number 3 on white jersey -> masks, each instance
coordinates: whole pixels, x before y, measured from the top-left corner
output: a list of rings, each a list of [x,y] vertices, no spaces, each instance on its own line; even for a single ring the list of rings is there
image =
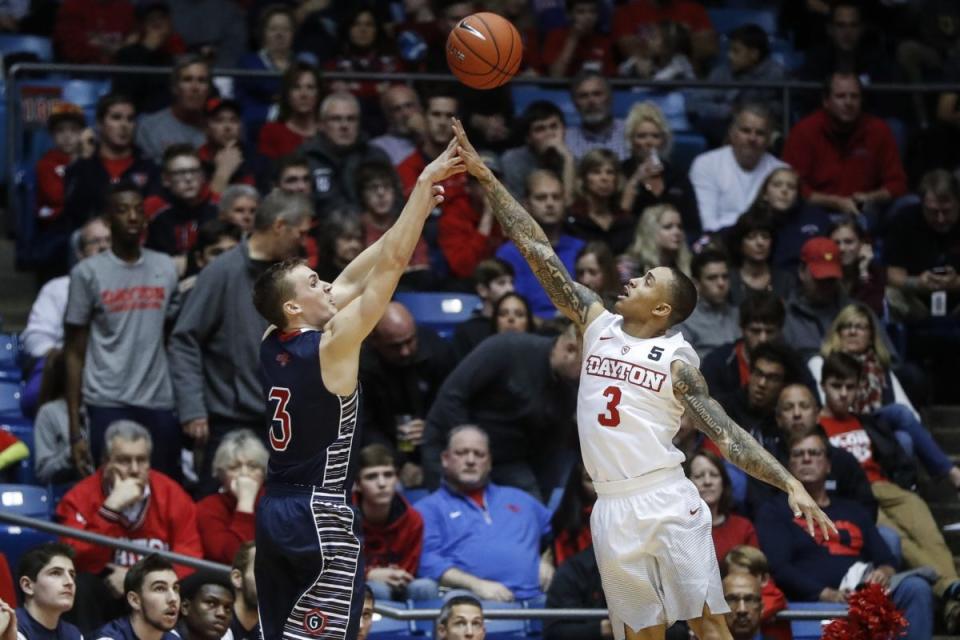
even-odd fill
[[[276,451],[285,451],[292,438],[292,424],[291,417],[287,410],[287,406],[291,398],[291,391],[285,387],[271,387],[267,398],[271,401],[277,401],[274,409],[269,436],[271,447]],[[279,425],[279,435],[276,429]]]

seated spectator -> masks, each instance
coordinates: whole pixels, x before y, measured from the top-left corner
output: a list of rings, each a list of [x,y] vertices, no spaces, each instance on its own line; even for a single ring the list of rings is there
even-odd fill
[[[775,229],[772,239],[772,263],[775,268],[784,270],[792,274],[800,262],[800,250],[804,243],[812,237],[827,236],[832,223],[830,215],[819,207],[807,206],[799,196],[799,177],[793,169],[784,166],[774,170],[766,178],[747,212],[753,216],[772,219]]]
[[[387,446],[375,443],[364,447],[360,452],[355,492],[355,501],[362,516],[363,541],[367,586],[378,599],[399,601],[432,599],[437,597],[437,585],[433,580],[416,578],[423,546],[423,518],[398,490],[398,472],[396,457]]]
[[[554,28],[547,32],[541,46],[541,66],[548,76],[556,78],[572,77],[582,72],[590,72],[608,76],[615,76],[616,68],[610,35],[599,30],[599,23],[601,3],[597,0],[567,0],[565,4],[570,26]]]
[[[827,539],[826,532],[815,530],[813,535],[798,521],[784,499],[778,498],[765,504],[758,513],[755,521],[762,548],[768,557],[773,575],[789,599],[845,603],[849,593],[862,583],[875,583],[888,587],[896,571],[893,566],[896,561],[867,512],[861,505],[837,496],[830,496],[825,488],[830,465],[826,455],[827,439],[815,430],[792,437],[789,447],[789,471],[798,479],[840,530],[838,539],[832,535]],[[907,638],[931,638],[933,631],[933,602],[929,583],[919,575],[902,576],[890,593],[894,603],[902,609],[909,623]]]
[[[846,216],[831,227],[829,236],[838,246],[843,269],[842,284],[849,297],[865,304],[878,316],[883,316],[885,312],[886,273],[882,265],[874,257],[873,248],[858,220],[852,216]]]
[[[693,241],[701,236],[701,225],[694,191],[687,174],[677,171],[668,159],[672,152],[673,134],[659,107],[653,102],[646,101],[635,104],[629,112],[625,126],[625,134],[631,150],[631,156],[622,162],[621,170],[625,180],[621,193],[621,209],[630,212],[638,218],[646,208],[656,204],[670,204],[680,213],[688,240]]]
[[[605,306],[611,309],[622,289],[615,257],[606,243],[594,241],[586,244],[579,252],[575,261],[573,274],[576,281],[599,294]]]
[[[16,610],[17,633],[13,633],[12,638],[27,640],[40,640],[44,638],[56,638],[60,640],[82,640],[83,636],[78,628],[61,618],[73,608],[77,588],[73,548],[61,542],[49,542],[33,548],[22,555],[18,567],[18,586],[23,596],[22,606]],[[2,638],[11,638],[10,634],[2,634]]]
[[[445,601],[437,620],[435,637],[439,640],[469,640],[475,638],[482,640],[485,636],[483,612],[481,602],[472,596],[466,595],[454,595]]]
[[[246,144],[243,132],[242,111],[240,103],[232,99],[210,98],[205,105],[206,142],[197,149],[211,190],[215,198],[223,193],[228,185],[245,184],[266,190],[270,168],[266,159],[258,154]]]
[[[369,586],[364,586],[364,596],[358,633],[357,640],[367,640],[372,625],[374,613],[375,599],[372,591]]]
[[[318,132],[320,124],[318,110],[321,83],[320,72],[313,66],[304,62],[295,62],[287,69],[282,78],[279,97],[277,119],[266,123],[259,131],[257,151],[273,161],[294,153],[308,140],[313,138]]]
[[[608,245],[615,254],[620,254],[626,249],[633,235],[637,220],[628,212],[620,209],[621,199],[618,190],[622,181],[616,154],[605,148],[597,148],[587,152],[578,163],[575,194],[566,226],[567,231],[572,235],[585,241],[600,241]]]
[[[309,196],[313,191],[313,182],[309,162],[304,155],[294,153],[280,158],[276,163],[274,187],[288,194],[300,193]]]
[[[573,390],[580,371],[581,355],[574,331],[571,326],[556,338],[516,333],[492,336],[481,343],[446,377],[427,417],[422,456],[428,487],[439,485],[441,452],[448,433],[462,424],[476,424],[488,434],[494,457],[493,477],[498,483],[518,487],[539,498],[550,471],[554,470],[572,432],[575,397]]]
[[[255,187],[244,184],[234,184],[226,188],[221,195],[218,203],[219,219],[232,224],[239,228],[245,234],[250,232],[253,228],[256,212],[260,199],[259,193]]]
[[[514,290],[512,265],[497,258],[490,258],[479,263],[473,274],[474,291],[481,300],[481,306],[473,311],[470,318],[460,323],[455,327],[452,340],[456,361],[460,360],[476,347],[480,342],[493,333],[491,320],[494,316],[494,303],[504,295]]]
[[[550,549],[553,563],[558,569],[582,551],[592,548],[592,540],[590,529],[590,518],[597,496],[593,482],[582,463],[578,463],[571,469],[564,487],[561,500],[551,518],[551,527],[553,531],[553,541]]]
[[[568,127],[565,134],[566,145],[579,164],[589,151],[600,147],[614,154],[618,163],[626,159],[630,153],[623,120],[614,117],[612,88],[606,78],[597,71],[583,71],[571,82],[571,97],[580,117],[580,125]],[[591,3],[596,11],[596,1]]]
[[[90,157],[81,157],[67,168],[65,179],[65,197],[62,218],[54,221],[47,228],[52,232],[62,234],[64,246],[70,233],[93,217],[105,214],[110,186],[122,181],[132,182],[144,197],[160,188],[158,167],[144,156],[134,143],[136,128],[134,105],[130,98],[117,94],[107,94],[98,100],[96,110],[96,123],[99,142]],[[63,261],[67,256],[66,251],[62,256]]]
[[[830,238],[816,237],[806,241],[801,250],[801,264],[798,270],[798,287],[794,289],[785,301],[786,313],[784,328],[784,339],[804,357],[808,358],[818,352],[828,328],[842,308],[847,305],[848,299],[840,283],[842,272],[839,248]]]
[[[938,576],[933,585],[933,593],[943,601],[945,622],[953,634],[960,626],[960,582],[952,556],[926,503],[912,489],[917,478],[912,463],[898,444],[891,431],[881,422],[851,412],[851,404],[863,373],[860,363],[852,356],[837,352],[824,359],[821,384],[826,400],[819,421],[832,445],[844,448],[856,456],[866,473],[879,508],[878,522],[893,529],[900,535],[904,561],[908,568],[932,567]]]
[[[436,491],[417,503],[424,520],[424,540],[419,575],[437,581],[441,586],[467,589],[483,600],[514,601],[537,600],[541,598],[540,540],[550,532],[549,513],[545,507],[524,491],[492,483],[489,479],[492,464],[489,441],[485,432],[477,426],[463,425],[450,431],[447,445],[442,455],[445,483]],[[449,512],[460,511],[464,517],[450,518]]]
[[[79,107],[71,103],[55,103],[47,120],[47,129],[54,145],[38,161],[35,168],[37,186],[36,200],[37,210],[36,214],[41,225],[57,217],[62,213],[65,195],[65,179],[67,167],[81,156],[82,147],[80,138],[81,132],[86,126],[85,114]]]
[[[812,46],[803,48],[806,52],[804,63],[798,74],[801,79],[812,81],[820,81],[829,74],[842,70],[847,70],[863,80],[864,85],[895,81],[896,77],[894,61],[888,56],[879,36],[868,39],[863,19],[863,8],[854,0],[843,0],[827,4],[826,39],[821,38]]]
[[[199,225],[218,217],[218,209],[212,201],[213,195],[205,179],[201,159],[196,150],[190,145],[176,144],[168,147],[163,154],[162,169],[163,195],[149,198],[144,204],[150,219],[145,247],[167,254],[173,258],[179,277],[186,273],[188,256],[196,241]]]
[[[755,640],[760,637],[761,617],[763,606],[763,600],[761,594],[761,584],[758,578],[749,573],[732,573],[725,576],[722,583],[725,599],[731,610],[725,614],[727,625],[733,640]]]
[[[524,144],[503,153],[501,161],[504,184],[515,198],[522,201],[528,194],[530,175],[538,169],[545,169],[551,171],[560,178],[564,204],[568,203],[572,194],[575,181],[575,159],[565,140],[566,125],[563,113],[553,102],[538,100],[528,105],[524,111],[519,128],[524,138]]]
[[[624,59],[642,49],[650,27],[664,21],[672,21],[684,25],[690,34],[693,59],[698,65],[713,57],[717,50],[717,36],[707,12],[701,3],[688,0],[640,0],[616,7],[612,20],[613,28],[612,37]]]
[[[688,246],[680,213],[671,204],[659,204],[651,206],[644,210],[636,227],[632,243],[618,259],[618,269],[621,281],[625,282],[633,278],[644,274],[650,269],[660,266],[674,266],[686,274],[690,273],[692,255]]]
[[[696,350],[701,360],[705,358],[717,347],[735,342],[741,335],[738,316],[739,308],[730,302],[730,271],[727,256],[720,251],[707,249],[693,257],[691,264],[691,274],[699,294],[697,304],[693,312],[678,328],[683,334],[685,338]]]
[[[566,234],[563,229],[563,223],[565,216],[563,185],[556,175],[546,170],[534,170],[527,179],[525,206],[545,233],[557,255],[568,271],[573,271],[575,257],[584,244],[582,240]],[[530,303],[536,315],[542,318],[555,317],[558,312],[517,247],[512,241],[507,241],[497,250],[496,256],[510,264],[515,272],[514,284],[516,291],[524,296]]]
[[[726,470],[726,464],[720,456],[712,451],[703,450],[696,453],[686,464],[686,474],[696,487],[702,500],[710,510],[712,518],[712,535],[718,562],[722,560],[733,547],[743,544],[758,547],[757,534],[750,520],[734,513],[733,497],[730,478]]]
[[[168,3],[161,1],[138,3],[136,10],[138,22],[137,28],[125,41],[114,57],[114,64],[133,66],[170,67],[174,65],[177,57],[186,53],[187,48],[181,37],[174,31]],[[156,81],[159,76],[143,74],[122,74],[114,77],[111,90],[132,97],[137,113],[152,113],[164,108],[170,101],[170,87]]]
[[[733,579],[733,576],[750,576],[759,583],[760,607],[759,623],[763,634],[763,639],[776,640],[790,640],[792,636],[789,621],[776,621],[776,614],[789,607],[785,595],[776,585],[771,577],[767,558],[758,546],[738,545],[729,551],[722,561],[725,577],[724,587],[726,592],[727,583],[726,579],[731,577],[731,590],[744,583]],[[728,625],[734,633],[734,640],[755,640],[757,630],[753,628],[753,634],[748,634],[746,623],[733,621],[728,617]],[[741,618],[740,609],[731,611],[735,618]],[[744,631],[742,637],[735,635],[738,629]]]
[[[326,219],[316,227],[316,238],[318,253],[315,269],[321,279],[327,282],[333,282],[345,267],[364,250],[365,229],[359,219],[354,216],[341,212],[328,215]]]
[[[451,201],[447,200],[441,205],[441,214],[437,228],[437,244],[453,277],[463,279],[469,278],[480,262],[492,258],[496,250],[504,242],[504,235],[494,215],[492,207],[477,180],[471,176],[467,176],[464,195]],[[501,164],[495,153],[481,151],[480,155],[484,163],[499,179],[503,177]]]
[[[232,561],[242,545],[254,539],[254,514],[256,504],[263,493],[262,487],[266,474],[268,452],[257,435],[249,429],[238,429],[227,434],[222,440],[216,451],[211,465],[214,475],[220,484],[220,492],[205,497],[197,503],[197,526],[204,549],[204,558],[225,564]]]
[[[784,79],[785,73],[782,65],[771,57],[769,35],[757,24],[745,24],[728,33],[729,46],[725,59],[713,68],[707,79],[712,82],[770,82]],[[730,88],[726,89],[706,89],[689,92],[687,99],[687,111],[696,119],[696,128],[715,143],[720,143],[728,124],[734,105],[749,102],[763,103],[772,111],[779,107],[778,94],[772,90]]]
[[[120,182],[109,189],[107,214],[111,229],[111,250],[81,261],[71,272],[67,306],[64,317],[67,378],[67,399],[73,460],[82,474],[88,474],[99,461],[104,431],[115,420],[135,420],[147,426],[155,436],[152,464],[177,479],[180,473],[180,432],[173,409],[173,392],[163,341],[166,324],[177,308],[177,268],[170,257],[140,246],[146,223],[141,194],[131,182]],[[81,400],[86,411],[87,441],[80,422]]]
[[[704,152],[695,158],[690,170],[690,178],[695,190],[702,225],[704,232],[714,232],[734,224],[738,216],[752,204],[770,173],[785,164],[767,152],[772,128],[772,116],[765,106],[748,103],[739,106],[734,112],[728,134],[729,143],[721,148]]]
[[[240,6],[230,0],[166,0],[170,6],[174,27],[191,50],[198,51],[210,66],[221,68],[233,68],[247,50],[248,37],[244,12]]]
[[[177,633],[184,640],[219,640],[226,637],[232,624],[234,601],[233,587],[229,579],[221,573],[215,573],[208,571],[198,571],[182,579],[180,585],[180,618]]]
[[[230,576],[234,594],[233,621],[230,628],[234,640],[261,640],[261,634],[259,624],[258,597],[254,572],[256,549],[253,541],[244,543],[240,546],[233,560]]]
[[[425,97],[424,130],[413,152],[396,165],[405,198],[412,191],[417,178],[430,159],[441,153],[449,143],[453,135],[451,125],[452,119],[458,115],[459,100],[452,91],[437,89]],[[466,181],[465,174],[458,174],[441,182],[445,190],[444,197],[448,199],[460,196]]]
[[[759,344],[781,339],[785,313],[784,305],[778,296],[770,292],[760,292],[747,297],[739,306],[739,325],[741,337],[730,343],[717,347],[701,361],[701,370],[712,393],[719,397],[748,385],[750,366],[750,355]]]
[[[910,453],[915,453],[931,478],[949,477],[952,485],[960,491],[960,470],[950,460],[920,421],[920,417],[903,388],[893,368],[891,354],[877,329],[878,319],[861,303],[853,303],[843,308],[837,316],[826,335],[820,355],[813,356],[808,363],[812,375],[819,386],[822,382],[823,361],[834,353],[843,353],[854,357],[862,365],[862,373],[850,407],[851,412],[858,415],[867,415],[885,424],[899,435],[906,434]],[[820,402],[825,403],[825,396],[821,385]]]
[[[366,347],[361,351],[359,380],[364,387],[363,408],[370,427],[368,437],[386,442],[405,454],[398,462],[403,484],[408,487],[422,486],[423,481],[421,445],[423,441],[424,421],[444,380],[454,366],[452,348],[431,329],[417,324],[407,308],[398,302],[391,302],[368,338]]]
[[[473,89],[464,85],[458,86],[458,93],[462,115],[461,121],[474,143],[475,147],[499,156],[506,151],[517,146],[520,141],[513,95],[509,83],[493,89]],[[525,46],[525,58],[533,52],[532,48]],[[526,64],[521,61],[521,69]]]
[[[386,124],[386,132],[372,139],[369,143],[382,149],[389,157],[392,164],[396,167],[416,150],[418,138],[424,134],[426,125],[423,108],[418,95],[408,84],[392,84],[380,94],[380,107],[383,120]]]
[[[761,209],[752,207],[747,212],[740,216],[726,238],[726,245],[731,255],[734,267],[730,272],[730,296],[732,304],[739,305],[747,298],[759,292],[772,291],[782,298],[787,296],[794,286],[795,280],[793,273],[776,268],[771,263],[773,240],[776,230],[776,223],[773,217]]]
[[[181,58],[174,67],[170,79],[174,104],[157,112],[142,117],[136,130],[136,143],[146,156],[157,163],[161,163],[165,151],[169,146],[177,144],[188,144],[196,148],[203,144],[206,137],[204,131],[204,110],[211,91],[210,67],[204,59],[193,55],[186,55]]]
[[[195,285],[197,276],[213,260],[220,255],[232,249],[242,241],[243,233],[240,228],[233,224],[220,219],[214,219],[206,222],[199,227],[196,242],[188,258],[186,276],[179,281],[178,288],[182,304]]]
[[[69,431],[69,422],[66,397],[66,370],[64,353],[58,348],[53,348],[47,355],[42,368],[42,377],[38,402],[39,408],[34,423],[34,447],[33,456],[34,472],[38,481],[45,484],[59,484],[76,481],[83,477],[73,462]]]
[[[533,333],[535,329],[535,320],[529,304],[525,298],[519,293],[513,291],[504,294],[495,303],[492,317],[493,333],[497,334],[514,332],[519,333]]]
[[[309,161],[313,177],[313,198],[318,212],[324,213],[334,207],[359,203],[359,197],[354,188],[353,175],[359,165],[366,162],[375,161],[389,162],[389,158],[377,147],[370,145],[360,128],[360,105],[352,94],[342,92],[328,94],[320,106],[320,121],[317,135],[299,149]]]
[[[180,582],[172,564],[155,554],[149,554],[130,568],[122,582],[121,593],[130,613],[110,622],[95,632],[92,637],[98,640],[126,640],[143,639],[180,640],[180,636],[175,632],[181,608]]]
[[[65,0],[58,8],[53,33],[53,38],[59,61],[76,64],[111,64],[114,60],[114,56],[134,30],[135,26],[134,4],[128,0]]]
[[[649,80],[691,80],[697,77],[692,61],[692,45],[689,31],[685,25],[669,20],[664,20],[646,27],[646,39],[642,50],[626,58],[618,67],[618,75],[638,77]]]
[[[546,607],[552,609],[603,609],[607,607],[595,554],[592,545],[570,558],[557,568],[546,595]],[[588,620],[565,618],[547,618],[544,623],[544,640],[602,640],[614,638],[610,618]]]
[[[339,17],[338,53],[324,64],[325,69],[330,71],[398,74],[404,72],[404,66],[380,16],[369,4],[358,3],[344,10]],[[379,115],[378,100],[384,83],[373,81],[350,81],[338,79],[330,81],[330,90],[336,92],[342,91],[351,93],[359,100],[364,122],[375,121]]]
[[[30,357],[38,359],[44,357],[52,348],[62,348],[64,339],[63,317],[66,309],[69,286],[69,275],[64,275],[48,281],[44,284],[31,307],[26,326],[20,336],[21,344]],[[100,253],[110,248],[110,229],[103,217],[93,217],[79,229],[78,242],[77,261]]]
[[[832,211],[858,216],[864,215],[875,225],[885,204],[907,193],[907,178],[900,160],[898,147],[889,126],[881,118],[862,112],[861,78],[850,72],[833,72],[824,84],[822,108],[801,120],[789,131],[782,158],[795,169],[800,177],[801,193],[810,204]]]
[[[257,18],[256,41],[260,50],[244,54],[239,60],[237,66],[244,69],[271,71],[283,76],[294,63],[295,55],[293,50],[294,34],[297,25],[292,6],[281,4],[271,4],[264,7]],[[256,133],[268,117],[281,94],[281,79],[269,77],[257,78],[237,78],[235,85],[235,97],[242,106],[242,119],[249,131]]]
[[[147,549],[160,548],[199,558],[203,553],[197,529],[195,504],[179,485],[168,476],[151,469],[150,456],[153,440],[145,428],[131,421],[116,421],[106,430],[104,463],[97,472],[81,481],[66,493],[56,509],[56,517],[64,526],[130,541]],[[94,628],[123,609],[122,595],[129,569],[141,558],[137,554],[71,538],[69,544],[77,551],[75,561],[78,572],[77,624],[84,629]],[[189,571],[186,567],[178,569],[183,575]]]

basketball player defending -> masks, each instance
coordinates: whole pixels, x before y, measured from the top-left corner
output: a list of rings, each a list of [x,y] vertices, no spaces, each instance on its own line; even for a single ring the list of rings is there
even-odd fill
[[[453,139],[445,151],[423,170],[399,218],[385,234],[350,263],[333,283],[325,283],[299,259],[272,265],[254,284],[254,303],[259,313],[272,324],[261,343],[260,358],[267,400],[269,438],[271,449],[265,492],[257,507],[255,572],[263,637],[269,640],[344,640],[357,638],[363,599],[363,587],[358,522],[349,497],[353,482],[360,390],[358,380],[360,346],[382,315],[420,237],[426,217],[443,199],[443,188],[436,183],[465,170]]]
[[[616,639],[664,639],[666,627],[677,620],[687,620],[699,638],[731,638],[722,614],[727,611],[711,535],[711,514],[692,483],[685,478],[681,466],[685,456],[671,444],[683,411],[690,411],[699,429],[715,441],[725,456],[748,473],[785,491],[797,518],[804,517],[811,535],[818,524],[826,537],[835,527],[798,482],[710,397],[694,350],[678,332],[667,338],[666,331],[686,318],[694,309],[698,295],[691,280],[674,268],[658,267],[629,282],[618,299],[614,314],[605,310],[598,294],[573,281],[539,226],[480,160],[457,120],[453,127],[467,171],[479,180],[502,228],[516,244],[556,306],[583,332],[583,360],[578,395],[578,428],[584,463],[599,496],[590,520],[594,547]]]

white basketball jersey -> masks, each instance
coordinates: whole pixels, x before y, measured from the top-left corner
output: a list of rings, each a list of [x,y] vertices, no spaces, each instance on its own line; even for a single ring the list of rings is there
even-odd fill
[[[644,340],[630,336],[623,332],[623,317],[605,311],[587,327],[583,340],[583,362],[580,376],[577,409],[579,438],[585,467],[595,483],[630,479],[658,470],[682,465],[685,456],[673,445],[672,440],[678,429],[683,407],[674,395],[670,368],[672,361],[679,360],[699,368],[699,359],[695,351],[679,332],[669,337],[661,336]]]

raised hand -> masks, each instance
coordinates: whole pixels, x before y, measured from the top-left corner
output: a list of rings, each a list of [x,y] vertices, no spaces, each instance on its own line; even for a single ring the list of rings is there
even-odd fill
[[[468,173],[481,181],[489,176],[492,173],[484,163],[468,138],[462,124],[457,118],[453,118],[452,122],[452,126],[454,134],[454,139],[457,143],[459,155],[462,159]]]
[[[454,175],[464,172],[465,168],[463,159],[457,152],[457,139],[452,137],[446,149],[424,169],[421,175],[432,183],[440,182]]]

